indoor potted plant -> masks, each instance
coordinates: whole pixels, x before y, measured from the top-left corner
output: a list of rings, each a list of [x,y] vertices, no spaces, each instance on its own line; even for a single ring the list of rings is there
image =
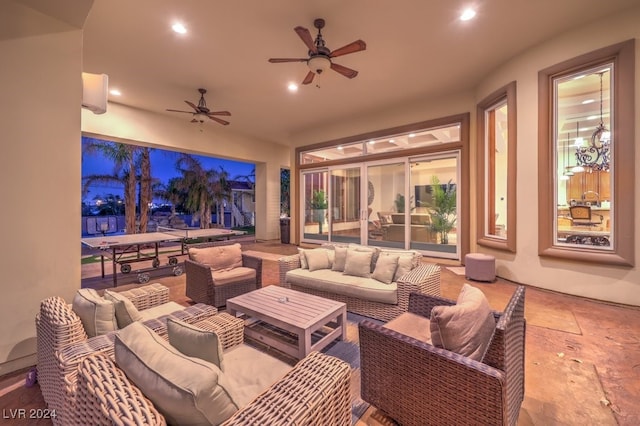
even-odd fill
[[[326,199],[325,191],[321,190],[315,190],[312,195],[310,202],[310,208],[312,213],[312,217],[318,222],[319,226],[319,234],[322,234],[323,230],[322,229],[323,224],[326,214],[326,210],[328,207],[328,203]]]
[[[445,185],[440,185],[440,180],[434,175],[432,179],[433,193],[433,206],[431,209],[431,228],[440,235],[440,244],[448,244],[448,233],[455,227],[456,219],[456,189],[454,184],[450,181]]]

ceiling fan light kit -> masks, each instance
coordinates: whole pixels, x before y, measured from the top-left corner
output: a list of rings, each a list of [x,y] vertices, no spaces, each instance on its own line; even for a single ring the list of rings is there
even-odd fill
[[[361,40],[357,40],[333,51],[326,47],[321,31],[325,24],[324,19],[319,18],[314,20],[314,26],[319,31],[314,41],[308,29],[300,26],[294,28],[294,30],[308,48],[308,58],[273,58],[269,59],[269,63],[300,62],[306,62],[309,69],[310,70],[302,82],[303,86],[311,83],[316,75],[320,75],[328,69],[331,69],[350,79],[357,76],[359,72],[333,62],[333,58],[361,51],[366,49],[366,43]]]

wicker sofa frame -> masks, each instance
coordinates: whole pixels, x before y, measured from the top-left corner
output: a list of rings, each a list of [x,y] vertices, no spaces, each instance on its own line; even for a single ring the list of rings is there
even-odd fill
[[[246,406],[242,408],[223,424],[224,426],[239,425],[326,425],[345,426],[351,424],[350,379],[350,369],[348,364],[336,358],[316,352],[312,352],[294,366],[292,370]],[[85,357],[79,367],[78,394],[76,408],[87,424],[106,425],[117,424],[166,425],[165,419],[135,385],[133,385],[109,357],[102,354]]]
[[[301,267],[299,253],[279,258],[279,274],[280,286],[345,303],[348,311],[384,321],[388,321],[407,311],[409,303],[409,296],[411,292],[425,293],[439,296],[441,292],[440,279],[440,267],[435,264],[421,263],[416,267],[397,281],[397,304],[392,304],[370,301],[354,297],[298,286],[287,282],[286,277],[287,272]]]
[[[242,254],[242,266],[254,269],[256,270],[256,279],[246,279],[223,285],[217,285],[209,267],[189,259],[185,259],[186,285],[186,296],[195,302],[202,303],[218,307],[222,307],[226,305],[226,300],[262,287],[262,259],[257,257],[251,256],[246,254]],[[190,246],[200,248],[220,246],[234,244],[233,240],[197,244]]]
[[[526,322],[524,316],[525,288],[519,285],[502,313],[493,312],[497,322],[495,332],[483,361],[479,362],[404,335],[367,320],[360,322],[359,329],[361,376],[361,397],[403,425],[451,424],[516,425],[524,393],[524,363]],[[433,306],[455,304],[455,301],[427,295],[413,293],[410,298],[409,312],[429,318]]]
[[[75,398],[78,366],[83,359],[98,352],[112,357],[115,332],[88,338],[81,320],[66,301],[59,297],[51,297],[42,301],[36,317],[37,353],[37,368],[38,380],[44,400],[50,410],[55,410],[56,416],[53,420],[54,424],[66,425],[87,424],[82,419],[77,417]],[[170,316],[192,324],[211,317],[217,313],[216,307],[201,304],[197,304],[162,317],[145,321],[144,324],[161,335],[166,335],[166,318]],[[169,301],[169,289],[159,284],[153,284],[122,293],[131,300],[136,307],[141,310],[160,305]]]

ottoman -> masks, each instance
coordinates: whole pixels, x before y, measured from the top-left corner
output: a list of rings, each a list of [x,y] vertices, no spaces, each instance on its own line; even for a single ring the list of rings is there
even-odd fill
[[[495,273],[495,256],[479,253],[470,253],[465,256],[465,274],[467,279],[478,281],[485,281],[490,282],[495,281],[496,276]]]

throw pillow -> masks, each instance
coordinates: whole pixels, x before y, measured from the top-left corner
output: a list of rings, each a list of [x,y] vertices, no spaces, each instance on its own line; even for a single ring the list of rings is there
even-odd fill
[[[368,278],[371,276],[371,260],[373,255],[373,251],[360,251],[353,249],[349,249],[347,250],[344,274]]]
[[[130,300],[126,297],[119,293],[105,290],[104,295],[104,299],[112,301],[115,305],[115,312],[118,328],[123,328],[135,321],[140,321],[144,318],[142,315]]]
[[[118,366],[166,418],[168,424],[201,425],[215,425],[223,423],[238,410],[228,380],[216,365],[197,358],[187,356],[181,353],[157,334],[138,321],[119,331],[115,338],[114,349],[115,360]]]
[[[115,306],[112,301],[106,300],[99,296],[95,289],[86,288],[77,290],[72,303],[72,309],[79,317],[89,338],[110,332],[118,329],[115,313]]]
[[[346,261],[347,249],[346,247],[335,247],[334,249],[335,253],[335,257],[332,269],[334,271],[344,272],[345,265]]]
[[[349,249],[353,249],[359,251],[361,251],[372,252],[372,256],[371,261],[370,270],[371,274],[374,271],[375,267],[380,251],[377,247],[372,247],[356,244],[351,242],[348,246]]]
[[[478,361],[482,361],[494,332],[496,323],[492,312],[485,296],[480,290],[465,283],[458,297],[456,305],[450,306],[437,306],[432,309],[430,326],[432,341],[434,346],[443,348]]]
[[[324,269],[330,269],[331,267],[329,260],[328,253],[327,255],[328,250],[324,249],[314,249],[305,251],[305,256],[308,264],[308,268],[310,272],[317,270]]]
[[[238,243],[234,244],[200,248],[194,247],[188,248],[189,258],[192,260],[208,266],[214,271],[226,271],[243,266],[241,245]]]
[[[301,266],[302,269],[308,269],[308,265],[305,253],[306,250],[304,249],[299,248],[297,249],[299,254]]]
[[[386,284],[391,284],[395,274],[398,264],[399,256],[393,256],[389,255],[387,256],[380,256],[377,261],[375,269],[371,277],[376,280],[382,282]]]
[[[223,362],[223,349],[219,337],[215,332],[203,330],[195,326],[179,320],[169,317],[167,320],[167,328],[169,343],[185,355],[202,359],[214,364],[224,371]]]

